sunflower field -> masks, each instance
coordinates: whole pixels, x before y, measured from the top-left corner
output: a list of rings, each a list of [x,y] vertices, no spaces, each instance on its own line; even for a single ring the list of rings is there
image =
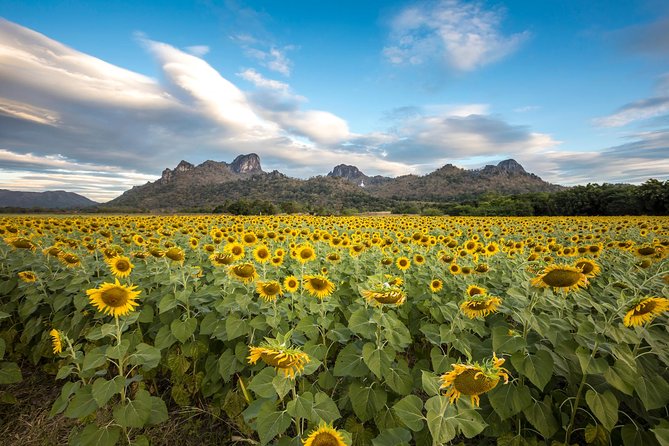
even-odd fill
[[[284,216],[240,217],[200,216],[0,216],[0,404],[19,404],[6,387],[22,380],[22,369],[41,369],[63,388],[52,406],[51,415],[78,420],[69,438],[71,445],[150,444],[145,428],[169,422],[171,409],[196,406],[226,420],[231,444],[334,446],[379,446],[460,444],[519,445],[669,445],[669,218],[657,217],[551,218],[339,217]]]

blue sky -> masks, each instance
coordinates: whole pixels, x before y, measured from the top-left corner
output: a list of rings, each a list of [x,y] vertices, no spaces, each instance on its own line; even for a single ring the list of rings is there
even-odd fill
[[[0,11],[0,188],[19,190],[67,189],[100,201],[111,199],[132,186],[156,179],[165,167],[174,167],[182,158],[197,164],[209,159],[229,162],[241,153],[258,152],[264,168],[303,178],[328,172],[338,163],[354,164],[369,175],[425,174],[447,163],[473,169],[511,157],[547,181],[567,185],[595,182],[642,182],[649,178],[669,179],[669,3],[659,0],[635,1],[355,1],[320,2],[306,1],[51,1],[3,0]]]

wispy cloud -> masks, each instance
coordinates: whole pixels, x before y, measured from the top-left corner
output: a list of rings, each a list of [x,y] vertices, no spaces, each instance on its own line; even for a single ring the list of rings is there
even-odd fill
[[[186,50],[191,54],[197,57],[202,57],[209,53],[210,51],[210,47],[206,45],[193,45],[195,46],[190,46],[186,47]]]
[[[500,29],[503,13],[502,9],[485,9],[481,3],[458,0],[441,0],[434,2],[418,3],[403,10],[391,21],[390,44],[383,49],[383,54],[390,63],[398,65],[403,64],[418,65],[438,58],[457,70],[464,71],[471,71],[501,59],[515,51],[530,36],[528,31],[504,36]]]
[[[643,55],[665,59],[669,58],[669,15],[665,15],[651,22],[647,23],[630,26],[616,31],[611,34],[618,42],[621,47],[626,51],[632,54]]]

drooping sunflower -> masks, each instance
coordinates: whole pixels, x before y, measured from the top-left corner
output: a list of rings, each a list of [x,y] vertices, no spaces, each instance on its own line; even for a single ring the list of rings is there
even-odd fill
[[[52,339],[52,344],[53,352],[54,354],[58,354],[62,352],[62,341],[60,332],[56,329],[52,329],[49,333]]]
[[[55,257],[57,258],[61,251],[59,247],[54,245],[46,248],[42,251],[45,256],[51,257]]]
[[[175,247],[171,247],[165,251],[164,256],[175,262],[183,263],[183,262],[185,258],[185,254],[183,250],[179,247],[173,246]]]
[[[283,285],[287,292],[289,292],[294,293],[299,287],[299,281],[296,277],[291,275],[291,276],[286,277],[283,282]]]
[[[38,278],[36,274],[32,271],[23,271],[18,273],[18,276],[23,282],[28,283],[32,283],[36,282]]]
[[[311,432],[307,439],[302,441],[304,446],[348,446],[344,441],[344,439],[340,432],[336,430],[333,426],[324,423],[320,423],[318,428]]]
[[[571,290],[576,290],[580,287],[585,287],[587,284],[587,277],[582,273],[581,269],[572,266],[551,264],[544,269],[543,273],[540,274],[531,281],[532,286],[539,287],[552,287],[554,291],[561,290],[567,292]]]
[[[485,317],[489,314],[497,311],[502,302],[502,301],[499,297],[491,296],[484,294],[478,294],[466,299],[460,306],[461,311],[468,317],[472,319],[480,316]]]
[[[431,292],[435,293],[440,291],[443,287],[443,281],[439,279],[433,279],[430,283],[429,287],[430,287]]]
[[[505,361],[503,358],[498,358],[493,352],[493,357],[482,364],[476,362],[473,364],[452,364],[453,370],[441,376],[442,383],[440,389],[446,390],[446,396],[450,398],[451,403],[458,400],[461,395],[466,395],[471,397],[471,403],[478,407],[480,402],[479,396],[495,388],[499,382],[500,378],[504,378],[505,384],[508,383],[508,372],[505,368],[501,367]]]
[[[274,340],[268,340],[256,347],[250,347],[250,354],[247,359],[250,364],[255,364],[260,358],[268,365],[273,367],[287,377],[295,380],[295,376],[303,371],[306,364],[310,362],[309,356],[297,348],[288,346],[281,344]]]
[[[314,296],[322,300],[326,297],[330,296],[335,290],[335,285],[326,277],[322,275],[306,275],[303,279],[303,284],[304,288],[308,291],[310,295]]]
[[[114,283],[103,283],[98,288],[86,290],[91,304],[104,313],[117,317],[118,316],[126,315],[135,309],[138,304],[136,300],[141,291],[134,291],[137,286],[131,285],[124,285],[120,283],[117,278]]]
[[[58,256],[58,258],[66,267],[70,268],[74,268],[81,265],[80,258],[75,254],[62,251]]]
[[[574,264],[575,267],[581,270],[584,275],[588,278],[593,278],[599,274],[601,270],[598,264],[593,260],[586,258],[579,258]]]
[[[210,262],[215,266],[226,266],[232,264],[234,261],[234,257],[231,253],[218,252],[210,254],[209,258]]]
[[[364,298],[372,305],[380,307],[380,306],[393,304],[400,307],[406,300],[406,293],[398,286],[392,286],[387,283],[383,283],[368,290],[363,290],[361,293]]]
[[[669,299],[660,297],[644,297],[646,298],[637,299],[629,308],[624,317],[624,325],[628,327],[639,326],[651,321],[664,312],[669,311]]]
[[[231,277],[241,281],[246,284],[253,282],[254,280],[258,278],[258,274],[255,267],[252,263],[243,263],[232,266],[230,266],[228,270]]]
[[[406,257],[403,256],[398,258],[395,263],[396,263],[397,268],[403,271],[404,271],[408,270],[411,264],[410,260]]]
[[[121,278],[129,276],[134,266],[130,261],[129,257],[122,256],[118,256],[105,261],[110,268],[112,273],[116,277],[121,277]]]
[[[11,237],[3,240],[10,245],[15,249],[27,249],[33,251],[35,251],[37,247],[33,242],[28,239],[21,237]]]
[[[280,283],[277,281],[264,281],[266,282],[259,281],[256,285],[256,290],[262,299],[268,302],[274,301],[279,297],[283,295],[283,292]]]

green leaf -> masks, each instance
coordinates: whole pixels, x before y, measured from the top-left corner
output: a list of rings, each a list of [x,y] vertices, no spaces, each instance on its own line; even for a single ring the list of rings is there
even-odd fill
[[[116,394],[121,392],[125,384],[124,378],[120,376],[116,376],[111,380],[107,380],[104,378],[97,378],[92,385],[92,395],[99,407],[105,406],[110,399]]]
[[[270,367],[266,367],[255,375],[248,386],[249,390],[253,391],[259,398],[273,398],[276,394],[273,384],[273,380],[276,375],[276,373],[274,369]]]
[[[286,376],[279,372],[272,380],[272,384],[276,392],[280,399],[283,399],[284,396],[294,388],[295,382],[294,380]]]
[[[335,366],[333,372],[334,376],[353,377],[361,377],[367,375],[369,368],[365,365],[361,349],[354,343],[349,344],[340,351],[335,362]]]
[[[669,446],[669,423],[665,420],[661,420],[655,428],[650,430],[654,433],[657,440],[661,446]]]
[[[127,352],[131,342],[127,339],[123,339],[121,343],[108,346],[105,352],[106,357],[116,360],[121,359],[119,358],[124,357]]]
[[[601,374],[605,372],[609,366],[607,361],[603,358],[591,357],[592,352],[586,347],[581,346],[576,349],[575,352],[578,358],[582,373],[593,374]]]
[[[6,344],[4,339],[2,338],[0,338],[0,359],[3,359],[6,349]]]
[[[391,363],[391,359],[383,349],[378,349],[374,343],[368,342],[363,347],[362,352],[364,361],[370,370],[375,374],[377,378],[382,379],[390,368]]]
[[[424,370],[422,372],[421,378],[423,390],[430,396],[434,396],[440,394],[440,387],[441,383],[440,378],[431,372]]]
[[[176,342],[176,339],[172,333],[169,325],[163,325],[157,332],[154,344],[157,349],[163,350],[168,348]]]
[[[99,428],[94,424],[89,424],[73,439],[72,446],[90,446],[94,445],[105,446],[113,446],[117,444],[121,434],[121,429],[117,426],[110,426]]]
[[[150,396],[151,405],[151,409],[149,417],[147,424],[151,425],[155,425],[167,421],[169,417],[166,405],[162,398],[154,396]]]
[[[233,313],[228,316],[225,323],[228,340],[233,340],[241,336],[245,336],[248,332],[248,323],[235,314]]]
[[[509,327],[505,325],[494,326],[491,330],[493,345],[493,350],[499,353],[513,354],[520,351],[526,347],[526,342],[524,338],[520,336],[515,336],[509,335]]]
[[[71,418],[81,418],[90,415],[98,409],[98,406],[92,394],[92,386],[88,385],[77,390],[64,413],[65,416]]]
[[[144,370],[151,370],[159,365],[161,358],[161,351],[155,347],[149,345],[145,343],[138,344],[134,353],[130,357],[130,363],[134,365],[141,365]]]
[[[394,391],[401,395],[407,395],[411,393],[413,389],[413,380],[407,363],[404,359],[400,359],[395,366],[391,366],[386,372],[385,380],[387,385]]]
[[[500,384],[488,393],[490,404],[502,421],[519,413],[531,404],[532,400],[530,390],[527,386],[523,385],[516,386],[516,383]]]
[[[623,426],[621,430],[621,437],[623,441],[624,446],[643,446],[648,444],[652,444],[656,438],[654,434],[649,431],[645,430],[637,430],[637,426],[633,424],[629,424]]]
[[[601,394],[591,389],[586,392],[585,398],[588,405],[590,407],[594,414],[607,431],[611,432],[618,419],[618,407],[619,403],[614,394],[608,390]]]
[[[623,362],[619,360],[616,360],[613,366],[610,367],[604,372],[603,376],[609,384],[618,390],[628,395],[633,395],[634,384],[636,373],[628,366]]]
[[[588,424],[584,431],[584,436],[587,444],[591,444],[595,446],[609,446],[609,435],[607,430],[603,426],[598,424],[594,425]]]
[[[652,378],[652,382],[642,375],[636,375],[634,382],[634,388],[642,402],[646,410],[652,410],[664,407],[669,401],[669,386],[665,380],[660,376],[656,375]]]
[[[194,334],[197,327],[197,319],[192,317],[184,320],[183,321],[178,319],[172,321],[170,327],[173,335],[183,344],[187,342],[190,337]]]
[[[348,320],[348,328],[355,333],[365,339],[374,339],[376,331],[376,325],[372,322],[369,309],[365,307],[362,307],[352,313]]]
[[[427,412],[426,417],[428,428],[435,443],[446,443],[451,441],[457,434],[456,423],[450,422],[446,413],[450,407],[451,414],[455,409],[449,405],[448,397],[440,396],[434,396],[427,401],[425,405]]]
[[[286,408],[289,414],[294,418],[303,418],[313,422],[318,422],[318,417],[313,409],[314,403],[314,395],[310,392],[304,392],[296,395],[295,399],[288,402]]]
[[[350,384],[348,396],[353,407],[354,412],[359,419],[364,422],[370,419],[385,405],[387,398],[386,392],[378,386],[370,386],[368,387],[364,386],[358,382],[354,382]]]
[[[553,370],[554,362],[552,356],[546,350],[540,350],[534,355],[517,352],[511,356],[511,361],[514,367],[523,375],[529,378],[531,382],[541,391],[550,380],[553,374]]]
[[[286,431],[292,421],[291,416],[285,411],[276,412],[276,411],[269,412],[261,411],[257,418],[256,425],[262,446],[266,444],[278,435]]]
[[[328,423],[331,423],[340,418],[342,418],[336,404],[326,393],[322,392],[318,392],[315,396],[315,404],[313,408],[315,413],[316,413],[317,417]]]
[[[412,438],[411,432],[403,428],[392,428],[382,430],[378,436],[372,440],[372,446],[408,446]]]
[[[16,363],[12,362],[0,362],[0,384],[10,384],[17,383],[22,381],[22,374],[20,369]]]
[[[219,373],[225,382],[227,383],[235,372],[236,368],[237,361],[234,353],[232,349],[229,348],[223,352],[218,361],[218,369]]]
[[[82,370],[85,371],[98,368],[103,366],[107,364],[107,360],[105,354],[107,346],[95,348],[86,353],[84,357],[83,363]]]
[[[523,412],[530,423],[547,439],[553,436],[557,431],[559,427],[552,410],[552,401],[550,397],[546,396],[544,401],[535,401],[523,411]]]
[[[171,310],[177,306],[177,301],[174,295],[170,293],[165,294],[158,304],[159,315],[165,313]]]
[[[142,389],[137,392],[134,400],[129,400],[124,404],[120,404],[114,408],[113,412],[114,418],[119,425],[126,428],[130,427],[139,428],[144,427],[148,422],[151,416],[153,403],[150,395],[147,391]]]
[[[399,401],[393,406],[393,410],[403,424],[413,431],[417,432],[423,429],[423,422],[425,418],[422,413],[423,403],[419,397],[415,395],[408,395]]]

